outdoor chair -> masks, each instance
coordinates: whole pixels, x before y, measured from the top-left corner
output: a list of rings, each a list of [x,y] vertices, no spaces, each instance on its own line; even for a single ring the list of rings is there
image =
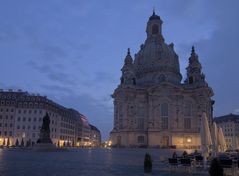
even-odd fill
[[[232,168],[232,159],[220,159],[220,163],[223,168]]]
[[[172,166],[178,166],[178,159],[176,158],[168,158],[169,164]]]
[[[233,163],[232,159],[220,159],[220,163],[226,173],[226,175],[234,175]]]
[[[200,166],[198,167],[203,167],[203,156],[200,155],[196,155],[195,158],[195,163],[196,167]]]
[[[178,168],[179,162],[178,164],[178,159],[176,158],[168,158],[168,161],[170,166],[170,170],[177,168]]]
[[[189,172],[191,172],[191,165],[192,167],[191,162],[192,160],[188,158],[183,158],[179,161],[181,162],[181,166],[183,166],[186,171],[188,169]]]

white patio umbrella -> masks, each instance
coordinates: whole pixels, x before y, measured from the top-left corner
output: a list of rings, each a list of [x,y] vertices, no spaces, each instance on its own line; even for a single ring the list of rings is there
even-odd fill
[[[202,153],[204,160],[204,168],[206,168],[206,161],[208,160],[206,160],[209,155],[210,149],[210,147],[212,144],[211,136],[209,128],[208,120],[206,114],[207,113],[203,113],[201,123],[200,133],[201,137],[201,147]]]
[[[221,127],[219,127],[218,132],[218,140],[219,138],[218,142],[219,140],[220,151],[223,152],[228,149],[227,148],[227,147],[224,135],[223,131]]]
[[[213,155],[215,157],[216,157],[218,152],[219,152],[219,148],[218,135],[218,130],[217,126],[215,122],[213,122],[211,134],[212,142],[213,151],[212,149]]]

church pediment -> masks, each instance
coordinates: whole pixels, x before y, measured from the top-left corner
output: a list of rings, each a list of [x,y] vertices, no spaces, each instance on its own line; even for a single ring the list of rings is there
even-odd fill
[[[147,90],[149,94],[169,94],[174,93],[174,94],[178,92],[178,93],[182,91],[182,88],[179,86],[177,86],[168,82],[164,82],[166,83],[162,83],[158,85],[153,86],[149,88],[147,89],[149,90]]]

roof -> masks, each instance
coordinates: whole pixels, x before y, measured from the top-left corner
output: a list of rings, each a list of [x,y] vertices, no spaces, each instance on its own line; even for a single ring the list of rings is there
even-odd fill
[[[100,132],[100,130],[96,127],[94,125],[90,124],[91,130],[94,130]]]
[[[149,20],[156,20],[154,19],[158,20],[161,20],[159,16],[155,14],[155,11],[153,11],[153,13],[149,18]]]
[[[214,121],[217,123],[227,122],[231,121],[238,122],[239,124],[239,115],[233,114],[232,113],[227,115],[216,117],[214,117]]]

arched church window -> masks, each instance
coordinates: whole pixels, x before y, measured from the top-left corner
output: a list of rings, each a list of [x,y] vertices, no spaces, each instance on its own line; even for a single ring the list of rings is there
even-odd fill
[[[159,29],[158,25],[154,24],[152,27],[152,34],[158,34],[159,33]]]
[[[185,106],[184,111],[186,112],[184,112],[185,116],[191,116],[192,114],[192,103],[188,102],[185,104]]]
[[[135,78],[131,79],[133,80],[133,85],[136,85],[136,79]]]
[[[167,103],[163,103],[161,106],[161,116],[168,116],[168,104]]]
[[[142,118],[138,118],[137,122],[138,120],[138,129],[144,129],[144,119]]]
[[[190,76],[189,79],[189,84],[192,84],[194,81],[193,76]]]

